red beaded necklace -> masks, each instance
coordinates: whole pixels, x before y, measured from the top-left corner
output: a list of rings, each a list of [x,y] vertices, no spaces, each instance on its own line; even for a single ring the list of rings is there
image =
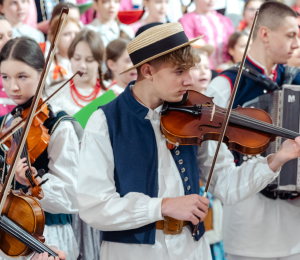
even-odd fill
[[[78,99],[79,99],[86,102],[90,102],[95,99],[98,95],[100,91],[101,87],[99,79],[97,79],[97,82],[92,93],[90,95],[86,96],[80,94],[76,88],[74,82],[73,84],[73,80],[70,81],[70,86],[71,95],[74,101],[78,106],[83,107],[84,107],[83,105],[79,104],[75,97],[75,94]]]

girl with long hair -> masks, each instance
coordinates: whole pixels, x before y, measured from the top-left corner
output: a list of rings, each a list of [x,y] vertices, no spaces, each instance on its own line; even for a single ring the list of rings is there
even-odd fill
[[[50,138],[47,148],[36,158],[35,162],[31,164],[31,170],[35,176],[37,170],[44,169],[45,173],[42,178],[36,177],[39,182],[49,179],[42,187],[41,199],[37,199],[45,212],[45,230],[44,234],[47,244],[55,245],[66,253],[67,259],[76,259],[78,255],[78,248],[72,228],[72,214],[78,212],[76,193],[79,153],[79,142],[73,126],[73,120],[63,110],[56,114],[49,105],[49,117],[43,124],[48,130]],[[0,131],[7,122],[12,120],[18,116],[18,111],[28,108],[36,91],[41,74],[45,64],[44,56],[39,46],[33,39],[26,37],[20,37],[8,41],[2,49],[0,55],[0,69],[3,86],[7,94],[17,105],[15,109],[4,116],[0,117]],[[26,158],[21,158],[18,163],[13,188],[15,190],[29,185],[24,173],[28,169]],[[7,147],[1,143],[0,148],[0,152],[5,161]],[[4,182],[7,174],[5,166],[1,172],[1,181]]]

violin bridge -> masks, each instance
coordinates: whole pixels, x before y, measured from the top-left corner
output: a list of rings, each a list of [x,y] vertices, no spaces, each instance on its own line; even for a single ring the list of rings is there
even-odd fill
[[[213,119],[215,112],[215,105],[214,103],[212,110],[212,112],[210,122],[214,121],[213,120]]]

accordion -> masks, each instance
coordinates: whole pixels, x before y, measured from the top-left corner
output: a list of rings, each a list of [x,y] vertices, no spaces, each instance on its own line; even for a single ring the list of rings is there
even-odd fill
[[[272,93],[265,94],[245,103],[242,107],[252,107],[261,109],[269,113],[273,120],[274,125],[291,130],[298,133],[300,132],[300,85],[283,85],[282,89],[275,91]],[[295,196],[300,195],[300,158],[294,159],[284,164],[278,177],[266,187],[266,190],[275,194],[281,195],[288,194]],[[266,156],[277,151],[280,147],[285,138],[277,137],[275,141],[270,143],[269,148],[261,155]]]

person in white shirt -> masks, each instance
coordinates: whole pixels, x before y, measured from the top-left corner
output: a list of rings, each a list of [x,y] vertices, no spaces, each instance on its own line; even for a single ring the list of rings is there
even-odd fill
[[[126,70],[137,69],[139,78],[114,100],[92,114],[86,126],[81,147],[77,194],[80,217],[87,223],[103,232],[101,250],[101,259],[141,259],[145,260],[192,259],[212,260],[208,242],[204,234],[203,220],[207,213],[209,200],[199,195],[199,169],[201,181],[206,182],[215,151],[216,143],[203,142],[201,149],[196,146],[182,145],[171,150],[167,149],[166,140],[160,130],[160,113],[164,100],[170,102],[179,102],[192,84],[190,70],[199,60],[190,44],[200,38],[189,41],[180,23],[170,23],[153,27],[142,33],[128,44],[127,49],[134,66]],[[255,194],[275,178],[284,162],[300,156],[300,139],[285,141],[280,151],[266,158],[260,158],[250,161],[239,167],[235,167],[232,154],[223,145],[217,161],[211,185],[211,192],[226,204],[234,204]],[[193,239],[191,229],[195,225],[199,225]]]
[[[49,71],[46,81],[45,91],[52,85],[58,82],[69,79],[73,75],[72,73],[70,61],[68,57],[68,49],[76,35],[80,32],[81,28],[77,20],[75,20],[71,17],[67,17],[65,25],[61,33],[62,34],[57,48],[57,52],[55,55],[54,60],[51,65]],[[51,21],[50,25],[50,29],[48,33],[48,37],[50,42],[54,36],[57,27],[59,23],[59,16],[55,16]]]
[[[289,260],[300,259],[300,241],[299,237],[300,229],[299,221],[300,213],[300,199],[293,200],[271,199],[265,196],[261,193],[256,193],[245,200],[235,205],[225,205],[224,210],[223,232],[224,246],[228,260],[259,260],[263,259],[274,260]],[[293,51],[299,49],[298,38],[299,29],[297,22],[297,15],[288,7],[280,3],[271,1],[265,3],[261,7],[253,37],[253,42],[246,60],[246,65],[254,69],[264,77],[267,77],[276,82],[280,87],[283,83],[284,65],[292,55]],[[219,106],[227,108],[234,82],[228,71],[224,71],[220,76],[215,78],[208,87],[206,95],[214,98],[214,103]],[[242,84],[240,84],[236,97],[237,102],[235,103],[234,108],[238,105],[243,105],[244,103],[268,92],[265,87],[261,86],[257,83],[250,84],[245,76]],[[300,74],[298,74],[292,84],[300,85]]]
[[[129,83],[137,78],[137,71],[133,70],[122,74],[120,73],[132,66],[132,62],[126,49],[126,47],[130,40],[122,39],[116,39],[108,44],[106,48],[106,62],[107,70],[104,76],[104,83],[108,91],[109,89],[113,90],[116,95],[121,94]]]
[[[65,111],[72,116],[95,99],[105,93],[106,89],[102,79],[102,73],[101,66],[103,62],[104,47],[100,35],[91,30],[85,29],[79,32],[71,44],[68,51],[68,56],[70,60],[72,73],[74,74],[78,71],[80,71],[84,74],[82,76],[76,75],[61,91],[55,99],[50,103],[55,106]],[[64,82],[49,87],[45,92],[45,97],[49,96],[59,88]]]
[[[12,27],[13,35],[14,38],[23,36],[27,36],[33,39],[38,43],[43,43],[45,40],[43,33],[24,23],[25,18],[26,19],[29,7],[29,1],[27,0],[1,0],[0,3],[0,13],[4,14],[5,18],[9,21]]]
[[[63,111],[55,113],[48,105],[49,112],[48,116],[43,125],[49,136],[41,140],[46,144],[41,152],[35,155],[35,161],[31,161],[31,170],[34,177],[39,169],[44,169],[45,173],[37,178],[39,183],[47,179],[49,180],[42,187],[42,191],[40,195],[37,199],[45,213],[45,231],[44,236],[48,244],[56,246],[65,252],[68,259],[76,259],[79,253],[77,245],[71,225],[72,221],[72,214],[76,214],[78,210],[76,195],[79,151],[79,141],[73,125],[77,123]],[[19,111],[26,109],[31,105],[31,101],[36,91],[41,74],[45,64],[44,56],[40,47],[34,40],[28,37],[19,37],[21,38],[12,39],[7,42],[2,49],[0,55],[0,67],[3,86],[7,94],[18,106],[10,113],[0,117],[0,129],[3,129],[6,124],[18,116]],[[25,176],[25,172],[28,168],[27,157],[20,159],[16,170],[15,179],[12,186],[14,190],[30,186]],[[2,143],[0,148],[0,153],[6,161],[6,152],[10,146],[8,143]],[[1,182],[4,183],[7,172],[7,167],[3,167],[1,171]]]
[[[99,33],[101,36],[105,48],[108,44],[108,43],[118,38],[122,38],[133,39],[134,37],[134,32],[130,26],[120,23],[117,19],[117,17],[120,5],[120,0],[95,0],[94,5],[95,10],[97,11],[98,17],[91,22],[93,23],[88,24],[86,27]]]

